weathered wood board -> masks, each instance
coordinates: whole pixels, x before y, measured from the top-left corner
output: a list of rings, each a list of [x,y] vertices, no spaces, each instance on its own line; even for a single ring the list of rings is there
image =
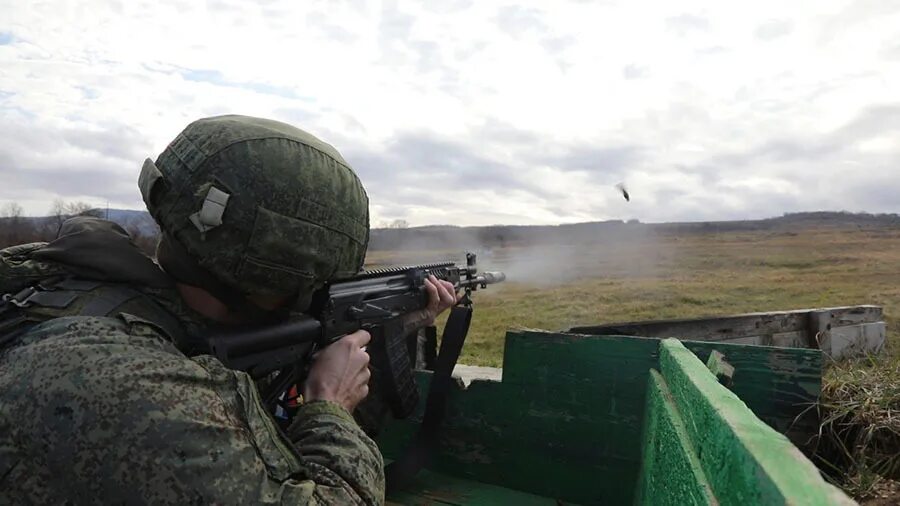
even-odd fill
[[[869,305],[829,308],[805,309],[779,312],[757,313],[702,318],[616,323],[592,326],[582,326],[571,328],[568,332],[596,335],[625,335],[662,338],[673,337],[684,340],[709,341],[781,347],[795,347],[818,348],[833,358],[879,352],[883,348],[885,337],[885,326],[881,307]]]
[[[828,331],[821,334],[819,343],[821,349],[835,359],[839,358],[857,356],[880,352],[884,347],[886,336],[886,322],[876,322],[838,327],[834,327]]]
[[[821,390],[822,352],[797,348],[782,348],[724,343],[682,341],[683,345],[705,363],[713,350],[719,351],[734,369],[730,389],[747,404],[756,416],[779,432],[783,433],[796,445],[801,448],[808,446],[812,436],[819,430],[816,406]]]
[[[754,417],[742,400],[721,385],[696,357],[677,340],[667,339],[660,342],[660,370],[651,372],[644,437],[644,453],[637,503],[659,505],[695,504],[699,505],[744,504],[786,505],[791,504],[845,505],[856,504],[839,490],[825,482],[816,468],[783,436]]]
[[[532,331],[517,331],[507,334],[502,382],[473,380],[466,390],[458,389],[450,393],[448,414],[441,437],[441,449],[430,469],[436,472],[573,503],[588,504],[627,504],[632,502],[640,469],[642,427],[644,418],[649,370],[659,368],[659,340],[616,336],[590,336]],[[735,369],[732,388],[760,416],[779,429],[790,427],[795,416],[817,398],[822,354],[816,350],[729,345],[718,343],[684,343],[705,363],[711,350],[718,350]],[[386,457],[395,459],[414,433],[422,410],[410,419],[393,423],[378,441]],[[428,372],[419,376],[423,392],[427,391]]]
[[[694,445],[666,382],[656,370],[650,370],[650,374],[644,430],[641,472],[635,504],[670,505],[674,506],[715,504],[715,496],[703,470]]]

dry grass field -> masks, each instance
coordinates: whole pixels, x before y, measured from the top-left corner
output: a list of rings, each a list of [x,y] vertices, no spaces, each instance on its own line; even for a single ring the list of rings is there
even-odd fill
[[[525,327],[557,330],[573,326],[633,320],[688,317],[840,305],[875,304],[884,306],[890,329],[896,328],[900,314],[900,230],[811,230],[787,233],[758,232],[692,235],[685,237],[652,237],[580,247],[536,248],[511,248],[479,255],[480,269],[507,271],[508,281],[475,294],[476,313],[461,361],[475,365],[499,366],[502,360],[503,338],[508,328]],[[433,260],[442,256],[440,252],[376,252],[367,260],[378,264],[410,262],[417,259]]]
[[[857,498],[877,498],[881,491],[894,485],[887,477],[900,478],[900,403],[900,342],[895,342],[900,315],[900,229],[812,229],[793,232],[751,232],[650,237],[618,241],[614,239],[589,246],[534,249],[516,248],[481,252],[479,259],[481,269],[508,270],[509,282],[477,293],[474,321],[460,362],[478,365],[501,366],[505,330],[522,327],[557,330],[579,325],[650,319],[673,318],[844,305],[870,304],[883,305],[888,325],[888,347],[881,356],[829,365],[825,372],[823,403],[824,433],[831,438],[829,459],[839,468],[835,479]],[[368,260],[375,263],[409,262],[424,255],[428,261],[441,256],[438,251],[404,253],[374,252]]]

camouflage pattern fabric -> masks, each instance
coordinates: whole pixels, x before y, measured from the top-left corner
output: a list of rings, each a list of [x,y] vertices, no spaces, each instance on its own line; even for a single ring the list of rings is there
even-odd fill
[[[190,124],[167,147],[154,162],[148,159],[144,164],[139,184],[147,208],[166,235],[176,241],[205,269],[226,285],[247,293],[297,294],[306,296],[332,278],[350,276],[361,270],[369,237],[368,197],[356,174],[335,148],[304,131],[287,124],[267,119],[233,115],[200,119]]]
[[[247,374],[230,370],[211,356],[186,357],[154,323],[123,311],[114,317],[63,316],[39,323],[0,353],[0,504],[381,504],[384,499],[383,461],[377,448],[341,406],[326,402],[313,402],[303,406],[285,435],[260,404],[256,387]],[[0,251],[0,288],[13,289],[70,271],[54,259],[36,259],[47,245],[39,243]],[[193,331],[204,326],[169,287],[151,288],[139,286]]]
[[[379,504],[383,502],[383,463],[378,449],[342,407],[326,402],[312,402],[302,407],[286,438],[261,406],[255,385],[246,374],[227,369],[209,355],[187,359],[148,322],[123,314],[119,318],[65,317],[44,322],[27,333],[22,344],[5,352],[0,361],[0,504],[73,504]]]

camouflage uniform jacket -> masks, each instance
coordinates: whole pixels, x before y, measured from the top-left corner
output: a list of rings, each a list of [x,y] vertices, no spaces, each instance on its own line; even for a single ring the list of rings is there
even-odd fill
[[[209,355],[185,356],[159,325],[139,314],[139,300],[107,317],[64,316],[41,320],[0,350],[0,504],[359,504],[376,504],[384,502],[383,462],[378,449],[341,406],[322,401],[305,404],[285,434],[262,407],[256,387],[247,374],[231,370]],[[124,255],[138,255],[122,229],[101,220],[85,220],[74,225],[67,223],[57,241],[11,247],[0,251],[0,293],[11,293],[57,274],[89,274],[106,282],[127,282],[175,315],[189,334],[202,328],[202,321],[183,306],[171,284],[151,261],[114,263]],[[98,234],[103,234],[102,253],[89,245]]]

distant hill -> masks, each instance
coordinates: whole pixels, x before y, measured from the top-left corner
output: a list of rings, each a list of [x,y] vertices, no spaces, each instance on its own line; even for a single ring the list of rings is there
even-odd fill
[[[106,209],[94,209],[91,213],[102,218],[108,219],[120,225],[129,230],[137,229],[144,235],[155,235],[159,233],[159,228],[153,219],[147,211],[139,210],[132,210],[112,209],[108,210],[109,216]]]
[[[838,212],[817,212],[791,213],[778,217],[759,220],[657,223],[624,222],[620,220],[544,226],[520,225],[502,225],[467,227],[444,225],[402,228],[376,228],[371,231],[369,251],[412,250],[473,249],[525,245],[554,244],[595,244],[599,242],[640,239],[652,236],[755,231],[787,232],[811,228],[900,228],[900,215]],[[94,209],[89,212],[98,217],[107,217],[132,232],[147,237],[156,236],[160,231],[147,211],[115,209]],[[57,217],[20,217],[17,226],[41,231],[43,241],[53,237],[58,224]],[[0,218],[0,232],[10,229],[11,218]]]
[[[369,251],[409,249],[418,250],[465,249],[552,244],[593,244],[606,241],[633,240],[655,236],[672,236],[694,234],[757,231],[787,232],[813,228],[900,228],[900,215],[836,212],[821,212],[789,213],[779,217],[757,220],[696,222],[641,223],[634,220],[627,222],[616,220],[547,226],[522,226],[500,225],[476,227],[437,226],[384,229],[372,229]]]

